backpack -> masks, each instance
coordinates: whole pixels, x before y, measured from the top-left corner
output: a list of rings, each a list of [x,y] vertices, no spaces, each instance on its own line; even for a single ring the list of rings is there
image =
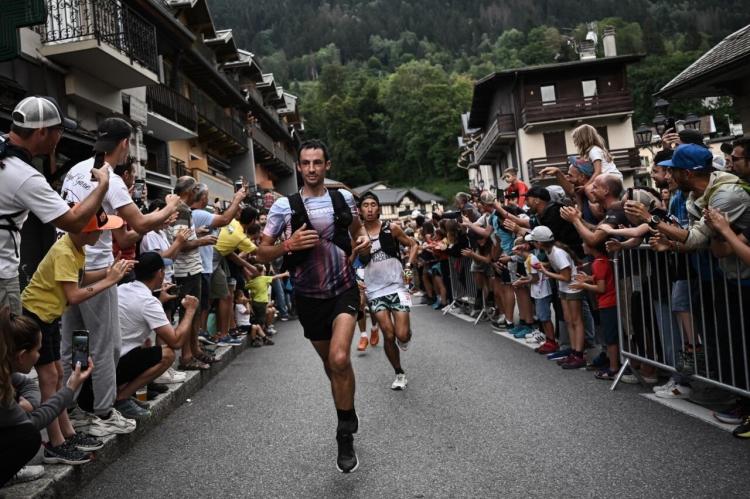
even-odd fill
[[[32,159],[28,152],[24,149],[13,144],[9,141],[7,136],[0,136],[0,169],[4,169],[5,165],[1,160],[9,157],[16,157],[27,163],[31,163]],[[5,230],[9,232],[14,245],[15,256],[19,258],[19,253],[18,242],[15,235],[20,232],[20,228],[17,224],[15,219],[25,214],[28,210],[24,209],[13,213],[0,215],[0,230]]]
[[[352,252],[351,238],[348,230],[353,220],[352,213],[341,191],[328,189],[328,193],[331,199],[334,211],[334,233],[330,241],[344,251],[348,258]],[[292,234],[305,224],[312,230],[312,225],[300,193],[296,193],[288,197],[292,214],[290,222]],[[291,270],[303,264],[310,256],[312,249],[290,252],[284,256],[283,270]]]

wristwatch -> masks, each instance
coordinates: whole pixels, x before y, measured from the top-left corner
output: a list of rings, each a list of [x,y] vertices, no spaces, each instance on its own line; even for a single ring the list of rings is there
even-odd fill
[[[652,215],[648,222],[649,227],[650,227],[655,229],[662,220],[658,215]]]

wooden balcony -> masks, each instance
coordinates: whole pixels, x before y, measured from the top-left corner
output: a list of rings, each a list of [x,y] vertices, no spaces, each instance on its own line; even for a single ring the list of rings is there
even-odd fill
[[[536,123],[597,116],[632,112],[633,108],[632,95],[628,92],[617,92],[619,93],[601,95],[588,98],[582,98],[558,99],[553,102],[542,104],[541,102],[535,103],[529,103],[523,108],[521,116],[523,127]]]
[[[497,147],[503,144],[511,143],[516,140],[517,133],[513,114],[501,114],[493,121],[491,126],[484,135],[475,152],[475,162],[480,163],[491,153],[496,152]]]
[[[554,156],[538,158],[533,158],[527,161],[528,171],[532,180],[537,180],[542,178],[539,172],[547,167],[557,167],[561,169],[565,172],[568,166],[567,155],[561,156]],[[617,168],[624,173],[637,169],[641,167],[640,159],[637,148],[629,148],[625,149],[619,149],[611,150],[610,153]]]
[[[262,156],[256,154],[256,159],[261,162],[281,164],[285,170],[293,172],[295,167],[295,157],[280,143],[275,142],[267,133],[257,126],[253,126],[249,128],[249,135],[253,140],[254,144],[260,147]]]

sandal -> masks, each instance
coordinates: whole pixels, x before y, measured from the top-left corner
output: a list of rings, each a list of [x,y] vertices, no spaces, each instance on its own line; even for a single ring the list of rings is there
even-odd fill
[[[206,364],[210,364],[215,363],[219,361],[216,357],[210,354],[203,352],[198,353],[194,354],[194,358],[199,360],[201,362]]]
[[[181,360],[177,369],[184,370],[206,370],[211,367],[207,364],[202,362],[196,358],[193,358],[185,364]]]

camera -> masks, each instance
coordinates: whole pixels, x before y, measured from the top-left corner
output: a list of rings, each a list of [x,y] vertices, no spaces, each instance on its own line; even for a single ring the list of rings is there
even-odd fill
[[[72,353],[72,366],[74,370],[79,361],[81,365],[81,370],[85,370],[88,368],[89,348],[89,330],[73,330]]]

